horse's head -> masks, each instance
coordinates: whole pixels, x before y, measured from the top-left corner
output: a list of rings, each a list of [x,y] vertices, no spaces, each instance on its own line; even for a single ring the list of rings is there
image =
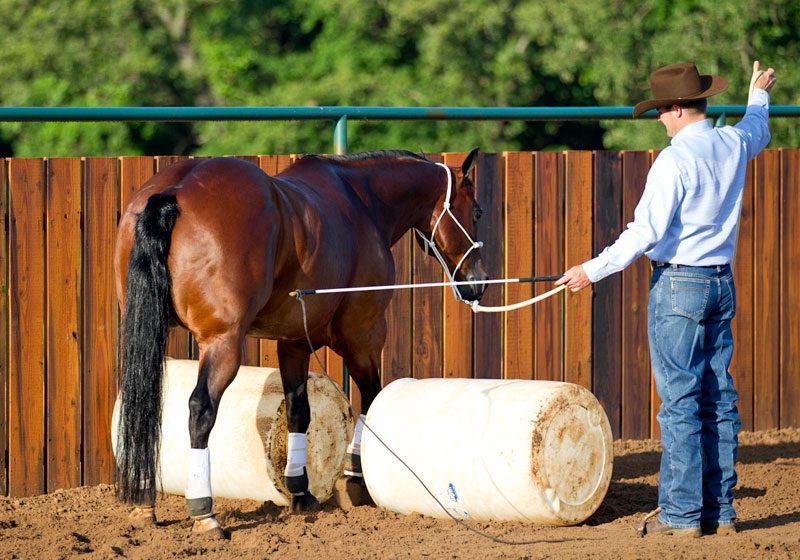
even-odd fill
[[[432,240],[444,261],[450,275],[457,281],[468,281],[477,283],[457,286],[461,298],[467,301],[479,300],[486,289],[486,284],[478,283],[488,278],[484,269],[479,249],[482,245],[477,238],[477,223],[481,215],[482,211],[475,198],[475,189],[470,176],[479,148],[475,148],[469,154],[460,168],[448,168],[448,177],[443,180],[451,182],[451,188],[445,190],[438,200],[427,224],[422,233]]]

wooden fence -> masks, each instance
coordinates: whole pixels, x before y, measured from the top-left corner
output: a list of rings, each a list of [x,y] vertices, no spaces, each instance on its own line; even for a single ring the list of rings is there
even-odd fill
[[[0,313],[0,489],[4,494],[20,496],[113,481],[113,459],[110,449],[110,415],[114,400],[118,337],[118,315],[112,279],[112,251],[117,219],[133,193],[154,172],[180,158],[173,157],[10,159],[1,162],[2,210],[6,226],[0,233],[0,266],[7,271]],[[658,404],[651,382],[646,335],[647,293],[650,271],[645,258],[579,294],[566,294],[514,313],[472,315],[467,307],[453,300],[448,288],[396,292],[388,311],[389,333],[383,357],[383,383],[405,376],[485,377],[565,380],[589,387],[604,405],[616,438],[658,437],[655,415]],[[480,226],[484,260],[491,278],[556,274],[593,256],[614,240],[633,215],[654,152],[588,152],[483,154],[475,171],[478,197],[485,211]],[[756,430],[800,425],[800,329],[796,318],[800,312],[800,201],[798,195],[799,149],[766,150],[749,168],[735,271],[738,294],[735,353],[731,370],[740,393],[739,409],[745,429]],[[394,247],[398,282],[440,281],[443,274],[434,260],[423,255],[409,234]],[[513,284],[489,287],[482,303],[489,305],[519,301],[549,287]],[[275,346],[271,341],[247,340],[246,363],[277,366]],[[171,332],[168,352],[175,357],[194,357],[197,351],[186,331]],[[272,175],[291,163],[291,156],[247,157]],[[342,361],[334,352],[322,351],[332,377],[342,383]],[[442,154],[431,159],[459,166],[464,154]]]

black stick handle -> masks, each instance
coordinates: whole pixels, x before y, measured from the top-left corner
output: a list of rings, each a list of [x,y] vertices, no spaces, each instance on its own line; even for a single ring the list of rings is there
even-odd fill
[[[522,278],[518,279],[520,283],[527,283],[540,282],[555,281],[561,278],[564,275],[551,275],[547,276],[542,276]]]

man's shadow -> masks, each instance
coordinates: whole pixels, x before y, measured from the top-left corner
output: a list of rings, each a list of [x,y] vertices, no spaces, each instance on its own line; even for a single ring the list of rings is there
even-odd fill
[[[658,497],[657,480],[642,482],[642,478],[649,477],[659,472],[661,455],[660,451],[647,451],[615,457],[614,470],[610,486],[605,499],[596,512],[585,522],[589,525],[598,525],[610,522],[622,517],[651,512],[657,505]],[[740,444],[737,465],[756,464],[767,464],[777,461],[797,467],[800,475],[800,443],[776,443]],[[800,521],[800,512],[774,515],[765,518],[744,520],[736,524],[741,531],[779,526]],[[740,479],[739,484],[734,491],[735,499],[758,498],[766,496],[767,488],[755,486],[759,482]]]

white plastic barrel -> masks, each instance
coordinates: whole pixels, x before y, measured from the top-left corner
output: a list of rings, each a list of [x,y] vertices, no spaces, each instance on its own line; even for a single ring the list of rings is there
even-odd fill
[[[613,460],[612,437],[608,420],[599,402],[588,390],[574,384],[545,381],[454,379],[399,379],[382,390],[368,412],[361,447],[361,460],[365,481],[372,497],[379,506],[403,514],[415,512],[434,517],[448,516],[410,472],[378,441],[373,432],[410,466],[431,491],[453,515],[483,520],[522,520],[555,525],[577,524],[589,517],[599,506],[609,486]]]
[[[278,505],[288,505],[289,494],[283,483],[287,449],[287,436],[284,394],[278,369],[241,366],[237,375],[222,397],[215,425],[209,439],[211,462],[211,483],[213,496],[271,501]],[[341,475],[347,446],[352,437],[353,425],[348,404],[342,392],[327,379],[315,373],[309,373],[308,390],[312,419],[308,431],[308,470],[311,492],[322,502],[331,497],[335,481]],[[166,363],[163,385],[163,400],[159,490],[168,493],[183,495],[187,484],[189,440],[188,423],[188,401],[197,381],[198,361],[169,359]],[[116,402],[112,423],[112,442],[115,452],[119,402]]]

